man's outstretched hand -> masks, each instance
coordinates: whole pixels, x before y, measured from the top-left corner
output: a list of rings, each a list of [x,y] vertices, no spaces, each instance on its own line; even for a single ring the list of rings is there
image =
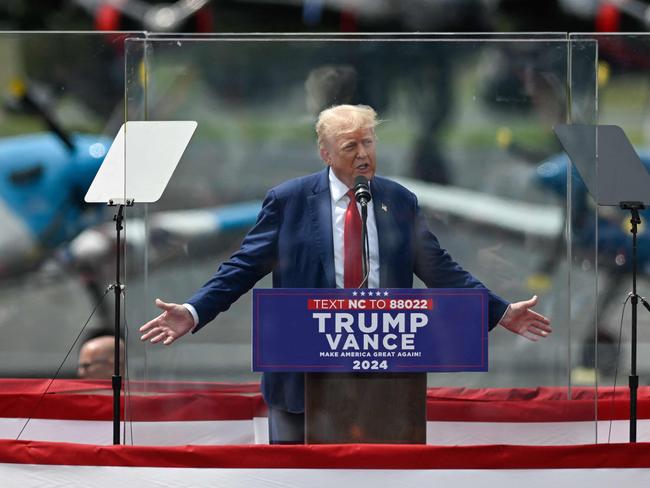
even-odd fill
[[[159,316],[143,325],[139,330],[142,333],[141,338],[142,341],[150,340],[151,343],[157,343],[162,341],[167,346],[190,331],[194,328],[194,320],[190,312],[184,306],[173,303],[166,303],[159,299],[156,299],[155,303],[157,307],[164,311]]]
[[[499,323],[501,325],[512,332],[522,336],[532,341],[536,341],[547,336],[553,331],[549,319],[542,315],[530,309],[537,304],[538,298],[536,295],[529,300],[512,303]]]

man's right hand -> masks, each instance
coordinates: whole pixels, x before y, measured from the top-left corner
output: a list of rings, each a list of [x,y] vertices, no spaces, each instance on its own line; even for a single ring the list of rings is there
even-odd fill
[[[155,302],[156,306],[165,312],[143,325],[139,330],[142,333],[141,338],[142,341],[150,340],[151,343],[157,343],[162,341],[167,346],[190,331],[194,328],[194,320],[188,309],[181,305],[173,303],[166,303],[157,298]]]

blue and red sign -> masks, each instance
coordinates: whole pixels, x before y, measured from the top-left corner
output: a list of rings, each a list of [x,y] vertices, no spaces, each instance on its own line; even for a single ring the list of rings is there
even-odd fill
[[[488,295],[485,289],[254,289],[253,297],[253,371],[273,372],[427,372],[488,371]]]

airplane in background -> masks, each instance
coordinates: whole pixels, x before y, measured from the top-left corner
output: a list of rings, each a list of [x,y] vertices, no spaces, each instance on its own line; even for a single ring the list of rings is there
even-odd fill
[[[94,303],[103,296],[106,286],[113,280],[106,271],[115,260],[115,232],[107,206],[84,203],[84,196],[112,143],[112,138],[103,135],[68,133],[24,83],[15,81],[12,87],[12,109],[35,113],[45,121],[48,131],[0,138],[0,224],[3,230],[0,234],[0,284],[40,271],[45,263],[53,263],[61,270],[79,276]],[[150,264],[154,266],[186,252],[188,244],[214,252],[229,242],[228,236],[239,236],[254,224],[262,202],[254,201],[209,208],[152,212],[146,222],[141,218],[127,218],[125,226],[128,232],[127,245],[133,257],[140,259],[146,246],[149,251]],[[102,328],[109,328],[111,323],[109,307],[103,306],[100,310]]]
[[[569,158],[564,151],[543,159],[539,164],[539,155],[516,144],[511,144],[503,147],[510,153],[535,166],[531,179],[539,186],[558,196],[558,205],[554,219],[554,231],[550,232],[545,254],[530,281],[544,288],[566,255],[567,245],[565,228],[568,221],[571,228],[572,258],[574,262],[582,261],[592,267],[597,256],[599,279],[598,316],[586,317],[592,323],[597,323],[596,333],[590,328],[583,338],[578,365],[572,373],[576,383],[593,384],[596,344],[598,348],[598,368],[604,375],[614,375],[618,358],[618,327],[607,323],[609,313],[626,291],[631,288],[632,257],[632,242],[630,212],[614,207],[599,207],[596,211],[596,206],[575,166],[571,166],[571,215],[567,215],[568,174]],[[637,241],[637,263],[639,276],[650,277],[650,208],[640,212],[642,223],[638,226]],[[650,150],[636,150],[643,165],[650,173]],[[529,225],[544,228],[545,221],[534,214],[529,214]]]
[[[104,136],[84,134],[67,134],[55,120],[53,116],[38,103],[25,84],[15,81],[11,90],[22,109],[38,110],[50,131],[0,138],[0,220],[4,229],[0,236],[0,278],[6,278],[35,268],[58,246],[76,236],[84,229],[101,221],[101,212],[83,203],[83,197],[110,146],[111,139]]]
[[[631,272],[631,245],[630,216],[629,212],[613,207],[600,207],[597,215],[584,183],[574,165],[572,171],[572,210],[571,221],[573,241],[578,248],[583,247],[591,251],[597,243],[599,266],[611,271]],[[567,193],[567,166],[570,160],[564,152],[550,158],[540,164],[536,170],[536,180],[542,186],[555,193],[560,197],[566,199]],[[637,255],[639,270],[650,275],[650,227],[642,224],[637,235],[638,245]],[[650,172],[650,151],[638,151],[639,156],[646,169]],[[650,208],[640,212],[643,221],[647,222],[650,217]],[[606,289],[602,291],[609,294],[615,290]]]
[[[540,260],[527,280],[528,286],[536,293],[545,292],[551,284],[553,275],[566,256],[567,189],[568,157],[564,152],[547,158],[531,170],[527,184],[534,183],[558,196],[558,205],[539,205],[496,196],[462,188],[399,177],[395,179],[415,192],[423,209],[455,218],[482,228],[501,231],[516,238],[523,236],[532,237],[540,242],[539,248],[545,250],[535,258]],[[631,265],[632,243],[629,212],[613,207],[599,207],[598,213],[577,170],[572,168],[572,211],[570,220],[572,243],[572,258],[574,262],[587,261],[592,265],[597,251],[599,280],[598,313],[597,329],[588,328],[584,336],[579,338],[580,348],[576,366],[571,371],[574,384],[594,384],[596,372],[594,368],[596,349],[598,347],[598,371],[609,378],[614,374],[619,357],[618,346],[618,325],[608,324],[608,317],[627,289],[631,288]],[[650,277],[650,208],[640,212],[642,220],[637,237],[637,260],[640,276]],[[638,151],[641,161],[650,173],[650,151]],[[584,323],[596,323],[596,316],[587,316]]]
[[[592,383],[591,369],[595,363],[596,345],[598,349],[598,369],[606,375],[613,375],[618,361],[618,328],[607,324],[607,316],[625,291],[631,289],[632,253],[631,217],[629,212],[615,207],[599,207],[597,211],[584,183],[574,165],[572,171],[571,224],[574,253],[584,253],[585,258],[591,261],[597,253],[598,273],[606,279],[599,280],[598,313],[601,318],[591,317],[592,322],[597,323],[596,334],[591,329],[583,339],[578,366],[573,372],[575,382]],[[549,158],[537,167],[536,178],[539,184],[566,200],[569,157],[563,153]],[[640,276],[650,277],[650,208],[639,212],[642,222],[638,227],[637,240],[637,268]],[[539,269],[542,274],[551,275],[559,262],[558,258],[566,248],[564,236],[559,234],[553,247],[554,252],[549,253]],[[646,170],[650,171],[650,151],[636,151]]]

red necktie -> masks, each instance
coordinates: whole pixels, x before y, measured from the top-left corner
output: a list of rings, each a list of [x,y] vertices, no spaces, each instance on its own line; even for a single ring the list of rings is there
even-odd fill
[[[346,210],[344,226],[344,288],[358,288],[362,281],[361,229],[361,220],[354,195],[354,191],[350,189],[347,194],[350,198],[350,202]]]

